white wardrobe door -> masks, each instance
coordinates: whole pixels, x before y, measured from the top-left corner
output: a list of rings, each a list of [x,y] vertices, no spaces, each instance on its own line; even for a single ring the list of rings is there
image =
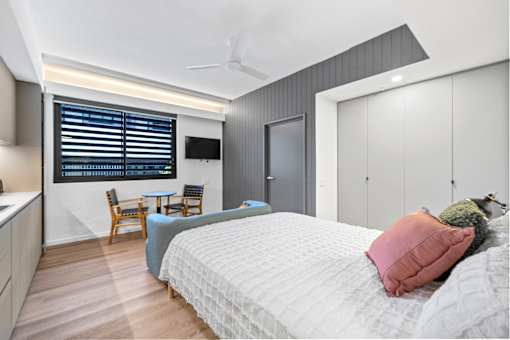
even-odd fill
[[[493,191],[498,192],[498,199],[508,203],[508,182],[509,174],[508,170],[509,158],[508,139],[509,135],[508,126],[509,112],[508,101],[509,97],[508,78],[508,63],[502,63],[491,66],[463,73],[453,76],[453,142],[454,200],[459,200],[469,197],[479,197]]]
[[[356,99],[340,103],[338,107],[339,114],[338,119],[338,210],[339,221],[355,225],[366,226],[367,220],[367,186],[365,181],[367,165],[366,152],[366,147],[367,137],[366,133],[367,125],[367,97]]]
[[[385,230],[403,215],[403,134],[402,130],[403,100],[403,89],[399,89],[368,96],[368,148],[367,158],[368,162],[368,227]]]
[[[405,213],[411,213],[422,207],[428,207],[434,214],[438,214],[451,203],[452,196],[451,187],[452,172],[451,139],[452,124],[451,126],[452,108],[451,94],[452,82],[451,76],[408,86],[404,89],[405,97],[404,132],[404,203]]]

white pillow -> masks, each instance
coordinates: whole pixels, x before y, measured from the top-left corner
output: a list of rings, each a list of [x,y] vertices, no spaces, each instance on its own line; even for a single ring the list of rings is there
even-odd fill
[[[447,281],[432,296],[425,304],[417,324],[414,336],[422,338],[509,338],[509,251],[508,244],[498,247],[493,247],[483,252],[471,256],[456,265]]]
[[[509,213],[491,220],[488,223],[488,232],[486,238],[477,250],[476,252],[481,252],[486,250],[491,247],[495,247],[510,243],[509,242],[509,229],[510,231],[509,222]]]

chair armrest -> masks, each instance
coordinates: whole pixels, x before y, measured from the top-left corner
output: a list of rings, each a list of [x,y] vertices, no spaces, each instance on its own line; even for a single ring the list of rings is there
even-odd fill
[[[143,198],[135,198],[133,199],[119,200],[118,202],[119,204],[123,204],[132,202],[136,202],[143,201]]]
[[[187,202],[192,201],[197,201],[202,202],[203,198],[204,197],[182,197],[184,201],[185,204],[190,204]]]
[[[189,200],[193,200],[202,201],[203,199],[203,197],[190,197],[184,196],[178,195],[180,196],[172,195],[174,196],[169,196],[168,202],[172,199],[176,198],[182,200],[184,204],[189,204],[187,203]]]
[[[131,208],[135,208],[140,211],[138,212],[143,212],[144,204],[145,203],[142,197],[137,199],[130,199],[126,200],[118,201],[119,204],[115,205],[112,206],[114,210],[117,214],[121,214],[122,210],[122,209]]]
[[[167,196],[166,204],[168,205],[170,204],[172,199],[182,199],[182,196],[179,196],[173,195],[171,196]]]
[[[143,199],[142,199],[138,201],[138,207],[137,205],[138,211],[139,213],[144,214],[145,214],[144,207],[144,203]]]
[[[122,209],[121,209],[120,205],[112,205],[112,208],[115,214],[120,215]]]

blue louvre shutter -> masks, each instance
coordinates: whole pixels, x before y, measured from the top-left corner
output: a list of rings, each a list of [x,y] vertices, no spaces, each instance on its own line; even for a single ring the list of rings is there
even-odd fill
[[[174,146],[175,120],[169,117],[126,112],[126,176],[169,176],[175,174],[175,161],[174,157],[175,153]]]
[[[124,175],[124,151],[123,140],[124,136],[123,125],[123,113],[118,111],[74,105],[62,104],[60,108],[61,134],[61,177],[116,177]]]

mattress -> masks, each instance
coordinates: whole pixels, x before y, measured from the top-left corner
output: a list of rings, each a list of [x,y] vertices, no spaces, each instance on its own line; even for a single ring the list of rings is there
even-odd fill
[[[308,216],[290,213],[275,213],[218,223],[182,232],[173,239],[166,252],[161,266],[160,279],[166,281],[192,305],[198,314],[220,338],[298,338],[411,337],[423,305],[439,285],[431,284],[399,298],[387,296],[374,266],[364,254],[371,242],[379,235],[380,231],[323,220]]]

